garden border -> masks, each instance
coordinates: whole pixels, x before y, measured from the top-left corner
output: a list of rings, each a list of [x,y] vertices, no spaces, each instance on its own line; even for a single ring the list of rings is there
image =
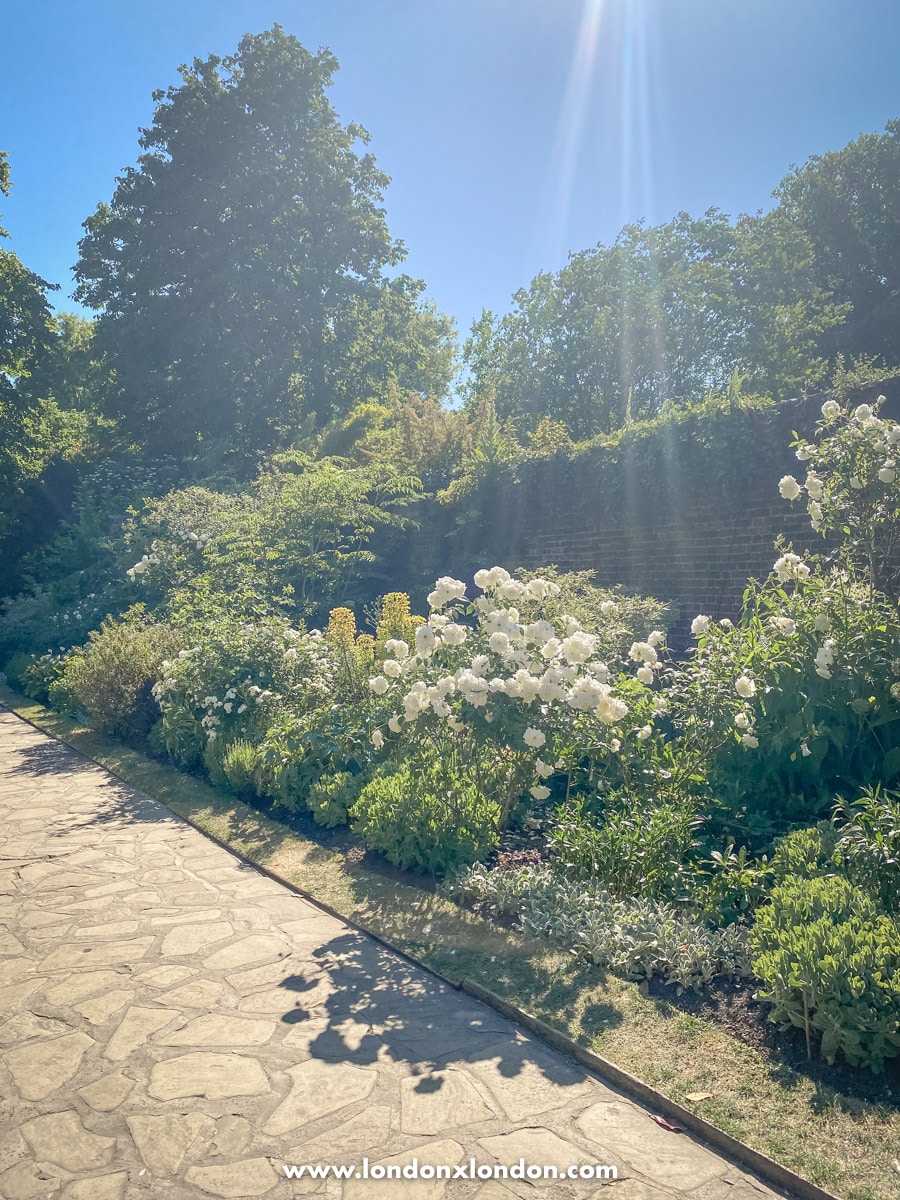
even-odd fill
[[[388,950],[441,982],[478,1000],[533,1034],[549,1045],[585,1066],[628,1098],[649,1110],[648,1115],[659,1114],[676,1122],[732,1161],[751,1170],[767,1183],[800,1200],[841,1200],[832,1193],[826,1191],[745,1143],[733,1137],[609,1060],[582,1046],[564,1033],[473,980],[450,978],[370,929],[244,853],[155,797],[151,797],[178,819],[239,859],[242,863],[287,888],[295,894],[351,928],[369,937]],[[82,758],[97,765],[128,786],[149,796],[129,780],[57,734],[44,729],[17,709],[14,702],[23,700],[29,708],[44,706],[17,693],[0,681],[0,711],[9,711],[36,730],[60,742]]]

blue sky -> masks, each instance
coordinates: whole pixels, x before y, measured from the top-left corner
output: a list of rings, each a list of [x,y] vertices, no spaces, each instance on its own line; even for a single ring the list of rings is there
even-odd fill
[[[156,0],[152,6],[114,0],[7,0],[2,12],[3,70],[0,74],[0,148],[9,151],[15,192],[0,207],[13,247],[28,267],[62,286],[55,303],[65,309],[82,221],[114,190],[115,175],[136,159],[138,127],[151,122],[153,89],[176,83],[179,63],[234,50],[243,32],[257,32],[278,22],[311,49],[328,45],[342,64],[330,96],[341,117],[367,126],[379,165],[394,178],[385,200],[391,232],[408,245],[407,271],[426,280],[429,295],[466,330],[483,306],[505,312],[513,292],[540,270],[561,267],[568,252],[611,241],[625,222],[666,220],[682,209],[698,215],[712,206],[733,214],[769,207],[771,191],[792,164],[836,148],[900,115],[900,4],[895,0]]]

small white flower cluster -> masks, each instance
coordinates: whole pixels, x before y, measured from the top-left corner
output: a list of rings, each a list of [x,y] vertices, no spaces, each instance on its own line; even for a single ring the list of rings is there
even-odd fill
[[[784,582],[794,581],[801,582],[809,578],[811,571],[810,567],[804,563],[798,555],[792,552],[787,552],[778,558],[772,568],[779,582]]]
[[[809,471],[802,486],[794,476],[789,474],[782,477],[779,483],[779,491],[782,497],[791,501],[797,499],[805,489],[809,498],[808,509],[813,529],[818,531],[825,515],[820,502],[824,496],[825,484],[824,479],[813,471]]]
[[[158,564],[160,560],[158,554],[153,553],[149,554],[144,554],[141,559],[133,566],[127,570],[126,574],[133,579],[144,574],[152,565]]]
[[[816,672],[819,676],[825,679],[830,679],[832,676],[831,666],[833,665],[837,643],[834,639],[828,638],[818,650],[815,656]]]
[[[756,749],[760,744],[754,728],[752,716],[743,708],[735,715],[734,722],[737,729],[741,731],[741,742],[747,749]],[[741,675],[735,682],[735,690],[742,699],[750,699],[755,695],[757,690],[756,684],[748,675]]]
[[[454,600],[460,600],[465,597],[466,587],[463,582],[447,576],[441,578],[436,582],[435,589],[428,595],[427,599],[431,608],[436,609],[444,608],[449,603]]]
[[[199,549],[205,549],[210,543],[212,539],[212,535],[207,533],[199,534],[193,531],[189,531],[178,529],[171,529],[172,536],[176,538],[183,543],[189,543]]]
[[[787,636],[795,636],[797,629],[796,621],[790,618],[782,616],[774,616],[769,619],[769,623],[772,628],[778,632]]]

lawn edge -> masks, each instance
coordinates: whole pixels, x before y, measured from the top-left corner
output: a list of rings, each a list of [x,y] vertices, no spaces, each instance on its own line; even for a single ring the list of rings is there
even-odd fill
[[[180,820],[244,863],[353,929],[369,937],[399,957],[447,985],[480,1001],[554,1048],[581,1063],[633,1101],[650,1110],[647,1115],[657,1114],[678,1123],[724,1156],[755,1173],[767,1183],[801,1200],[842,1200],[693,1112],[610,1060],[581,1045],[566,1034],[472,979],[449,977],[348,914],[337,909],[289,879],[251,857],[157,797],[151,797]],[[0,682],[0,711],[7,710],[38,731],[62,743],[86,760],[94,763],[130,787],[149,795],[144,788],[79,745],[77,730],[67,737],[39,722],[40,713],[52,717],[55,725],[62,717]],[[148,759],[140,752],[94,730],[85,729],[92,737],[109,743],[121,755],[124,751],[185,779],[177,767]],[[230,797],[234,805],[253,809]],[[201,784],[215,793],[211,785]]]

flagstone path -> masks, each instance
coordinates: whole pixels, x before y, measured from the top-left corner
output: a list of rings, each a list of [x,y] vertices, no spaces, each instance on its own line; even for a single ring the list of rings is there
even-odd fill
[[[576,1198],[614,1200],[758,1200],[772,1191],[688,1137],[663,1131],[643,1110],[490,1010],[438,981],[236,859],[147,796],[0,708],[0,1196],[7,1200],[163,1200],[321,1195],[349,1200]],[[365,1155],[373,1164],[442,1163],[615,1164],[620,1175],[616,1185],[574,1182],[286,1179],[282,1164],[360,1164]]]

